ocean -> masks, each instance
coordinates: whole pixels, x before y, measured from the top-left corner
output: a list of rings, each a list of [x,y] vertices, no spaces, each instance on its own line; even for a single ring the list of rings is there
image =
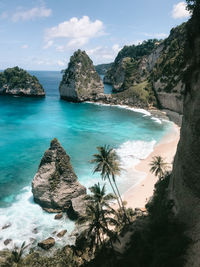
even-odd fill
[[[38,205],[34,203],[31,191],[31,182],[36,173],[41,159],[44,153],[48,149],[51,140],[56,136],[71,158],[71,162],[81,184],[88,188],[95,183],[102,180],[97,174],[93,174],[93,167],[89,162],[96,151],[96,147],[108,144],[116,150],[120,158],[121,164],[124,170],[121,176],[117,180],[121,193],[140,182],[145,176],[141,173],[129,171],[130,167],[137,164],[140,160],[145,158],[152,152],[155,145],[172,127],[172,123],[151,116],[147,111],[121,107],[88,103],[69,103],[60,99],[58,89],[62,76],[61,72],[51,71],[29,71],[37,77],[46,91],[46,98],[32,98],[5,96],[0,96],[0,212],[0,229],[7,224],[11,226],[0,231],[0,248],[12,248],[15,244],[20,245],[24,241],[28,244],[36,244],[40,240],[52,236],[52,232],[67,229],[67,234],[63,239],[56,238],[56,247],[66,243],[73,244],[74,238],[70,235],[74,228],[74,223],[67,218],[59,220],[54,220],[55,214],[49,214],[43,211]],[[3,242],[7,239],[13,239],[6,247]],[[104,93],[110,93],[111,89],[107,84]],[[106,190],[110,191],[109,185]]]

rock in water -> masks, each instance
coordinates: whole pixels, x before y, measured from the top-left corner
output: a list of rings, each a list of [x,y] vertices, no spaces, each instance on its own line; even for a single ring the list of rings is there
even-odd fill
[[[73,201],[80,198],[80,196],[84,196],[86,193],[86,188],[80,184],[77,180],[77,176],[74,172],[70,162],[70,158],[65,151],[57,139],[56,138],[51,141],[50,148],[45,152],[43,157],[40,163],[38,171],[35,176],[32,183],[32,190],[35,202],[39,204],[43,208],[51,212],[66,211],[68,212],[68,216],[75,219],[80,212],[81,209],[84,213],[84,201],[79,202],[79,207],[73,208]]]
[[[15,68],[9,68],[4,71],[4,72],[0,73],[0,94],[5,95],[30,96],[45,96],[45,93],[43,88],[36,77],[31,75],[26,71],[17,67],[13,67]]]
[[[99,95],[99,94],[104,93],[104,86],[102,81],[96,71],[92,61],[88,56],[85,51],[77,50],[70,59],[68,67],[64,72],[62,80],[59,87],[60,93],[61,98],[65,99],[69,101],[78,102],[86,101],[87,100],[91,100]]]
[[[46,250],[47,250],[54,246],[55,244],[55,239],[51,237],[48,238],[38,243],[38,246]]]

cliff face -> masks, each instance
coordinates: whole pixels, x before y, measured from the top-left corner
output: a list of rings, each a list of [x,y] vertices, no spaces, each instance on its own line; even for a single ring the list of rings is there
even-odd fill
[[[154,66],[154,57],[156,53],[149,57],[153,50],[158,46],[160,42],[156,40],[151,40],[145,41],[141,44],[137,46],[134,45],[130,46],[125,46],[118,54],[113,64],[106,74],[104,78],[104,83],[112,84],[114,92],[118,92],[126,90],[133,86],[142,82],[148,77],[150,65]]]
[[[71,101],[76,102],[81,102],[87,100],[89,100],[94,97],[101,93],[104,93],[104,85],[96,71],[91,60],[84,51],[78,50],[74,54],[70,59],[68,67],[65,71],[59,88],[61,98]]]
[[[173,171],[170,188],[170,197],[174,199],[175,203],[175,211],[179,219],[187,225],[188,229],[188,235],[193,241],[188,252],[186,267],[196,267],[200,266],[200,256],[199,252],[200,248],[200,167],[199,169],[200,163],[200,23],[199,19],[200,13],[200,4],[196,3],[198,8],[194,10],[194,14],[187,27],[188,34],[187,35],[187,45],[185,49],[185,56],[189,66],[185,75],[186,87],[186,93],[184,103],[184,113],[181,131],[181,136],[174,162]]]
[[[50,148],[46,151],[40,163],[38,171],[35,176],[32,183],[32,190],[35,202],[39,204],[43,208],[50,212],[56,212],[64,210],[71,214],[69,215],[73,216],[74,211],[79,213],[81,209],[81,204],[84,204],[82,198],[86,193],[86,188],[79,183],[70,162],[70,158],[60,144],[57,139],[53,139],[51,142]]]
[[[185,83],[183,81],[183,74],[186,68],[184,57],[184,48],[186,37],[186,33],[185,29],[187,25],[185,23],[173,29],[172,29],[168,38],[163,41],[162,45],[163,47],[158,56],[150,75],[153,87],[162,108],[165,108],[178,113],[183,114],[183,103],[185,87]]]
[[[114,64],[112,66],[107,72],[104,78],[104,82],[113,85],[113,92],[121,92],[129,89],[146,81],[151,86],[151,90],[149,92],[153,90],[160,106],[165,109],[182,114],[183,112],[183,97],[185,89],[185,85],[183,81],[183,75],[185,68],[185,63],[183,55],[185,40],[185,28],[186,24],[185,23],[171,30],[169,37],[162,41],[154,40],[150,40],[137,46],[124,47],[119,53],[115,60]],[[154,103],[149,101],[149,104]],[[150,86],[147,87],[150,89]]]
[[[24,70],[19,68],[20,67],[16,67],[12,68],[7,68],[4,72],[0,73],[0,94],[5,95],[29,96],[45,96],[45,93],[43,88],[36,77],[35,76],[31,76],[29,73]]]

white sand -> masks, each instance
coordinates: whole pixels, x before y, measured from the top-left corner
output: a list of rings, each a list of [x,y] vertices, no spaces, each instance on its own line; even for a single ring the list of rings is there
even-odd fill
[[[154,186],[157,180],[157,178],[153,175],[155,174],[150,173],[150,165],[149,165],[152,160],[153,156],[162,156],[167,163],[172,164],[176,151],[180,135],[180,128],[174,124],[171,131],[162,139],[160,143],[156,145],[154,151],[145,159],[140,162],[134,169],[140,172],[146,173],[146,177],[145,178],[141,183],[136,186],[132,187],[122,195],[123,199],[127,202],[127,207],[130,207],[134,209],[137,208],[144,208],[146,203],[147,203],[149,198],[153,195]]]

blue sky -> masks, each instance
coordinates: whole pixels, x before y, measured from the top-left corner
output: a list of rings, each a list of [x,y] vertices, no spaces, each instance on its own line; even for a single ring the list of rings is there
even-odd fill
[[[156,0],[103,0],[99,1],[95,0],[75,0],[71,1],[63,0],[14,0],[10,1],[6,0],[0,0],[0,69],[4,69],[8,67],[18,66],[29,70],[60,70],[67,67],[69,59],[73,52],[79,48],[86,51],[95,64],[112,62],[120,49],[125,45],[135,44],[151,38],[166,38],[172,28],[189,19],[189,15],[185,8],[185,2],[173,0],[164,1]]]

